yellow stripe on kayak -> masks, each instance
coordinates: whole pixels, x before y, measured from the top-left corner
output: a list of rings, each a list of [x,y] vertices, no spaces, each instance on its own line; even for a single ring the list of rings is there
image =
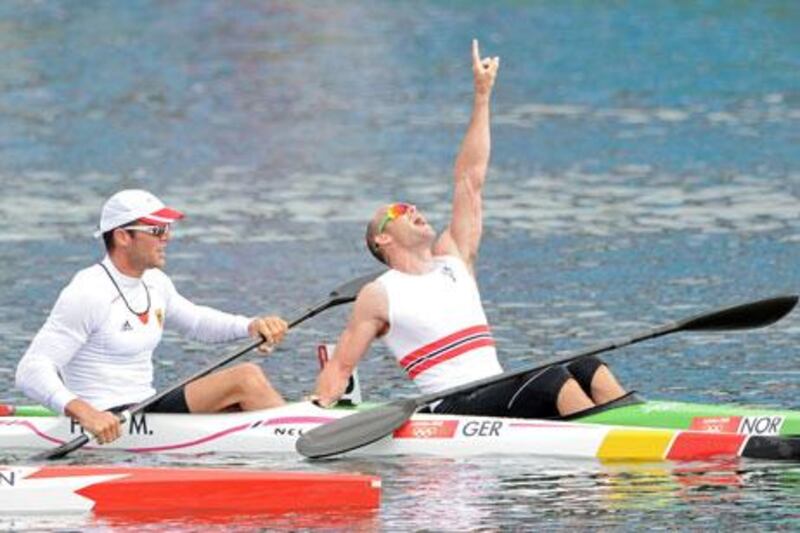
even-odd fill
[[[596,456],[601,459],[616,460],[661,460],[665,457],[675,431],[665,430],[651,430],[645,431],[634,429],[612,429],[605,437]]]

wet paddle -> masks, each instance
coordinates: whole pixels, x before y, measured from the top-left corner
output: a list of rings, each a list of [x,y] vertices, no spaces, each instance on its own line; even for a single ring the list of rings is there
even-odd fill
[[[297,325],[329,308],[354,301],[362,287],[382,274],[385,271],[378,271],[355,279],[334,289],[327,298],[310,307],[301,315],[290,322],[287,327],[291,328]],[[183,380],[179,383],[143,401],[129,409],[119,414],[122,423],[128,420],[134,415],[143,411],[148,407],[179,388],[216,370],[258,347],[264,342],[264,338],[230,355],[226,356]],[[90,438],[86,433],[55,448],[33,456],[31,460],[35,461],[59,459],[89,443]]]
[[[788,314],[798,302],[798,296],[792,295],[761,300],[702,314],[646,331],[638,335],[590,348],[571,355],[556,358],[525,368],[500,374],[435,393],[423,395],[413,398],[397,400],[376,408],[350,415],[316,428],[306,433],[297,441],[296,448],[299,453],[310,458],[321,458],[346,452],[370,444],[389,434],[406,422],[419,408],[452,395],[469,392],[478,388],[539,370],[554,365],[565,364],[578,358],[602,353],[650,339],[681,331],[719,331],[749,329],[770,325]]]

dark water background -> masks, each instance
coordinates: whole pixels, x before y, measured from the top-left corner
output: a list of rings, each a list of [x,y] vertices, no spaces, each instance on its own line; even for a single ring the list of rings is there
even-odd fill
[[[494,98],[493,159],[485,196],[485,225],[478,277],[504,364],[510,368],[729,304],[800,290],[800,221],[800,4],[793,1],[535,2],[121,2],[12,0],[0,3],[0,341],[0,401],[23,402],[13,385],[14,366],[72,274],[102,255],[91,234],[104,198],[124,187],[145,187],[189,214],[170,246],[168,271],[181,292],[198,302],[234,311],[295,313],[341,283],[375,267],[362,247],[363,223],[378,204],[393,200],[414,201],[441,229],[448,215],[451,165],[468,118],[471,103],[470,38],[478,37],[485,54],[502,57]],[[798,528],[800,472],[797,466],[749,462],[694,465],[601,465],[591,462],[543,462],[527,458],[342,460],[314,466],[292,457],[132,458],[120,454],[111,460],[150,464],[197,463],[370,472],[384,478],[384,504],[377,515],[351,523],[347,528],[395,530],[529,529],[533,528],[720,529],[743,523],[759,528]],[[800,314],[765,330],[721,335],[679,335],[621,350],[607,357],[622,381],[654,398],[767,404],[798,408]],[[263,366],[288,398],[308,393],[316,373],[315,343],[334,340],[347,315],[343,308],[306,322]],[[157,353],[157,385],[165,387],[236,347],[209,347],[168,334]],[[414,393],[381,346],[359,367],[364,393],[372,400]],[[32,517],[0,520],[5,528],[116,528],[115,524]],[[280,520],[243,518],[232,527],[290,529],[315,525],[290,516]],[[76,453],[75,463],[108,458]],[[193,527],[189,518],[171,527]]]

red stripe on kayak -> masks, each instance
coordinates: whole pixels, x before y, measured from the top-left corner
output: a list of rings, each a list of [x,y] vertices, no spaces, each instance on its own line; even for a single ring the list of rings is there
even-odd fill
[[[689,460],[704,459],[716,456],[739,456],[741,448],[747,436],[733,433],[691,432],[680,432],[667,453],[666,459],[673,460]]]
[[[741,416],[718,416],[714,417],[693,417],[689,430],[709,432],[724,432],[737,433],[741,420]]]
[[[278,513],[349,509],[369,509],[378,507],[380,496],[380,480],[374,476],[351,474],[336,474],[293,472],[278,472],[201,468],[77,467],[45,467],[28,478],[51,478],[81,476],[123,475],[119,478],[100,482],[80,489],[75,492],[96,502],[93,512],[100,513],[146,510],[157,511],[205,512],[222,511],[241,513]]]
[[[4,404],[0,404],[0,416],[11,416],[13,415],[15,411],[15,407],[11,405]]]
[[[453,438],[455,434],[458,424],[457,420],[428,420],[424,421],[409,421],[404,424],[393,433],[394,438],[413,438],[417,439],[440,438]]]

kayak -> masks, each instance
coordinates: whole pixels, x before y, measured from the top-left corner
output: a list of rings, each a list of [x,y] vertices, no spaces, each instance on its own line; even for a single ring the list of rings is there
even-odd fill
[[[714,457],[745,457],[780,460],[800,460],[800,411],[645,400],[630,395],[626,400],[571,420],[544,420],[415,413],[408,422],[383,439],[352,452],[361,455],[429,455],[450,457],[491,454],[507,454],[550,457],[653,461],[670,460],[699,460]],[[109,445],[86,447],[98,450],[123,450],[139,453],[295,453],[295,443],[303,432],[356,411],[380,405],[372,404],[322,409],[308,402],[296,402],[277,408],[247,412],[210,414],[149,414],[134,416],[126,426],[122,437]],[[82,430],[74,421],[37,406],[5,406],[0,417],[0,450],[22,449],[41,450],[52,448],[79,435]]]
[[[89,512],[98,515],[144,512],[148,515],[176,513],[212,513],[216,516],[227,514],[245,515],[376,509],[379,505],[381,485],[378,477],[355,474],[313,473],[210,468],[111,466],[0,466],[0,514],[64,513]]]

